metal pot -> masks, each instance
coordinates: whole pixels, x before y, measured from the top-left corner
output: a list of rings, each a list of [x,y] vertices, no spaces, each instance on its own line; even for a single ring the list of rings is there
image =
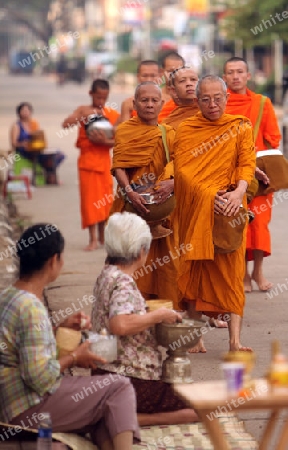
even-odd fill
[[[159,345],[167,348],[168,358],[163,362],[162,371],[162,380],[168,383],[193,383],[191,362],[187,350],[197,344],[202,334],[202,330],[206,322],[183,319],[182,323],[168,324],[162,323],[156,324],[155,329],[156,338]]]
[[[111,124],[108,119],[101,115],[96,114],[92,114],[87,117],[88,121],[88,122],[85,126],[86,133],[89,138],[89,134],[93,129],[104,132],[107,138],[108,139],[112,139],[114,136],[114,128]]]

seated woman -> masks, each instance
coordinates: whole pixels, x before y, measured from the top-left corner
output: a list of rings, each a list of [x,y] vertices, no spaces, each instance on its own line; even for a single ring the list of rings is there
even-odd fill
[[[48,313],[43,303],[43,288],[57,278],[63,266],[64,239],[56,226],[48,224],[37,224],[27,229],[21,237],[16,247],[20,263],[20,275],[16,282],[1,293],[0,298],[0,406],[0,421],[16,425],[27,424],[27,418],[32,417],[36,427],[43,411],[51,414],[53,432],[63,432],[90,433],[93,442],[103,450],[132,450],[133,434],[138,440],[139,434],[136,411],[136,402],[134,390],[128,379],[120,376],[108,383],[103,376],[63,376],[64,369],[75,366],[86,368],[96,368],[98,362],[105,362],[90,350],[90,341],[83,342],[73,353],[56,360],[56,343]],[[81,314],[77,313],[67,318],[61,325],[80,329],[81,323]],[[86,393],[82,402],[83,392]],[[39,324],[46,324],[42,328]]]
[[[29,150],[29,144],[31,140],[31,136],[40,129],[38,122],[32,118],[33,109],[31,103],[24,102],[17,105],[16,112],[18,118],[17,122],[12,125],[10,136],[12,146],[19,155],[29,160],[34,161],[35,156],[35,152]],[[42,166],[45,171],[47,184],[57,184],[56,170],[60,163],[65,159],[65,155],[60,151],[55,151],[55,153],[49,155],[44,153],[37,154],[37,162]]]
[[[153,332],[153,326],[161,322],[171,324],[182,320],[181,315],[175,311],[163,308],[147,313],[145,301],[137,287],[132,275],[145,263],[152,238],[149,227],[143,219],[135,214],[125,212],[112,214],[109,219],[105,231],[105,248],[108,254],[105,265],[95,284],[94,295],[97,301],[93,303],[92,312],[92,330],[99,333],[105,327],[110,334],[118,335],[118,358],[117,362],[106,364],[97,369],[95,373],[118,373],[130,378],[136,392],[138,420],[140,425],[152,425],[188,423],[198,420],[195,411],[188,408],[175,394],[170,384],[161,381],[162,363],[162,356]]]

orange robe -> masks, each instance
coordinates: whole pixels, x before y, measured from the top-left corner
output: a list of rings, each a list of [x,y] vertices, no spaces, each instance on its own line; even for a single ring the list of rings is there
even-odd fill
[[[193,116],[199,111],[198,105],[196,102],[191,105],[187,106],[178,106],[161,122],[164,124],[166,124],[171,126],[176,130],[183,121]]]
[[[179,224],[179,243],[192,246],[190,251],[180,256],[178,284],[181,294],[181,298],[196,301],[196,310],[208,313],[231,312],[242,316],[245,299],[243,281],[245,266],[245,237],[238,251],[227,254],[214,254],[213,236],[214,214],[214,199],[217,191],[228,188],[231,183],[236,183],[240,180],[251,181],[255,170],[255,154],[251,124],[246,118],[239,116],[223,115],[218,121],[209,121],[199,113],[182,123],[177,130],[174,143],[175,159],[175,179],[176,213]],[[244,197],[243,206],[247,201]],[[184,306],[181,300],[180,307]]]
[[[248,207],[255,213],[255,218],[248,227],[247,232],[247,242],[246,246],[247,252],[247,260],[254,260],[253,250],[262,250],[265,256],[271,255],[271,242],[270,233],[268,227],[271,217],[272,210],[271,206],[273,202],[273,193],[266,196],[259,196],[254,198]],[[267,98],[264,105],[263,114],[256,141],[256,152],[267,148],[264,142],[264,139],[270,143],[272,148],[278,148],[281,139],[281,135],[273,106],[269,98]],[[247,89],[247,94],[238,94],[230,92],[226,109],[226,113],[233,114],[240,114],[249,118],[253,126],[255,126],[260,108],[261,95],[253,92]]]
[[[164,104],[160,113],[159,114],[158,119],[158,123],[160,123],[173,111],[177,108],[177,105],[172,98],[171,99],[164,103]]]
[[[174,168],[172,160],[168,165],[162,139],[161,132],[159,126],[149,126],[142,123],[137,116],[119,125],[116,132],[113,156],[112,172],[118,168],[125,169],[130,183],[143,184],[150,182],[154,183],[158,179],[168,179],[174,175]],[[177,303],[178,294],[176,281],[178,257],[177,254],[177,234],[173,233],[164,238],[153,240],[150,249],[144,269],[140,268],[134,278],[140,290],[146,299],[153,297],[156,298],[169,299]],[[119,187],[110,213],[119,212],[124,211],[124,202]],[[166,126],[167,136],[167,144],[170,151],[170,158],[173,159],[173,155],[172,151],[175,132],[171,127]]]
[[[113,201],[113,182],[110,171],[111,165],[109,147],[99,144],[95,144],[89,140],[86,134],[85,127],[81,124],[76,145],[80,150],[80,154],[78,160],[78,170],[80,193],[80,201],[82,228],[86,228],[91,225],[104,221],[108,218],[111,205]],[[110,123],[114,125],[120,114],[114,109],[104,107],[104,115],[109,119]]]

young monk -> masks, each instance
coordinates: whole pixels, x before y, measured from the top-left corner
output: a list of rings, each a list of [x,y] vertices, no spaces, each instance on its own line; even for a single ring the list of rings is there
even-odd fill
[[[162,62],[162,77],[165,83],[162,89],[162,95],[164,102],[165,102],[161,111],[158,117],[158,123],[161,123],[163,119],[167,117],[177,106],[178,104],[176,96],[171,93],[170,84],[170,74],[175,70],[185,65],[185,62],[182,56],[180,56],[177,52],[174,51],[167,53]]]
[[[248,206],[254,212],[255,216],[254,220],[249,224],[247,232],[246,257],[246,271],[244,279],[245,291],[252,292],[252,280],[255,281],[260,291],[267,291],[274,285],[264,277],[263,268],[263,259],[271,254],[271,250],[270,233],[268,227],[271,218],[273,198],[273,193],[266,196],[256,196]],[[230,114],[241,114],[247,117],[251,120],[253,127],[256,124],[260,108],[260,103],[262,95],[256,94],[247,88],[247,83],[251,76],[249,72],[247,62],[243,59],[238,57],[234,57],[225,62],[224,69],[224,73],[223,77],[228,87],[229,96],[226,108],[226,112]],[[256,152],[270,148],[278,148],[281,139],[281,135],[275,113],[273,107],[269,98],[266,98],[261,122],[260,123],[259,130],[255,140]],[[254,260],[254,265],[251,275],[248,271],[248,261]]]
[[[113,201],[113,184],[110,169],[111,163],[109,150],[114,144],[114,138],[108,139],[104,132],[92,130],[87,137],[85,127],[89,122],[88,116],[94,114],[103,114],[114,126],[120,114],[115,110],[105,106],[109,93],[109,85],[108,81],[100,79],[96,79],[92,84],[91,90],[89,91],[92,101],[90,105],[78,107],[71,115],[64,120],[63,127],[66,128],[75,125],[79,126],[79,131],[76,145],[80,150],[80,155],[78,159],[78,167],[80,190],[80,196],[82,227],[84,229],[88,228],[89,232],[89,243],[85,250],[90,251],[97,248],[96,223],[98,226],[98,239],[100,244],[104,245],[104,226],[105,222],[108,217],[110,208]]]
[[[156,84],[160,77],[159,68],[157,61],[151,60],[145,60],[140,62],[137,69],[137,82],[140,83],[148,81],[155,81]],[[134,96],[132,96],[123,101],[121,107],[121,115],[119,119],[118,123],[121,123],[125,121],[130,119],[131,117],[136,116],[136,111],[134,110],[133,103]]]

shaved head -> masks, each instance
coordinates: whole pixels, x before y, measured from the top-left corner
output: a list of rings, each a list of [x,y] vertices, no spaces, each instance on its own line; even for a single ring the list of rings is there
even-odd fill
[[[224,63],[223,71],[224,75],[226,72],[227,64],[232,63],[243,62],[246,67],[248,73],[249,71],[248,64],[246,60],[243,58],[234,56],[229,59]]]
[[[162,93],[161,89],[158,85],[151,81],[147,81],[139,84],[136,88],[134,98],[133,104],[134,108],[137,112],[139,119],[144,123],[148,125],[152,125],[156,126],[158,123],[158,116],[163,106]]]
[[[207,75],[203,77],[197,82],[196,89],[195,93],[197,98],[199,98],[201,94],[201,89],[203,84],[210,83],[218,83],[221,85],[223,92],[223,94],[227,95],[227,87],[224,81],[221,77],[214,75]]]
[[[147,82],[143,82],[137,85],[136,90],[135,88],[134,98],[137,99],[139,95],[139,92],[143,86],[144,87],[153,86],[158,92],[161,98],[162,98],[162,93],[161,89],[155,82],[151,81],[145,81]]]

